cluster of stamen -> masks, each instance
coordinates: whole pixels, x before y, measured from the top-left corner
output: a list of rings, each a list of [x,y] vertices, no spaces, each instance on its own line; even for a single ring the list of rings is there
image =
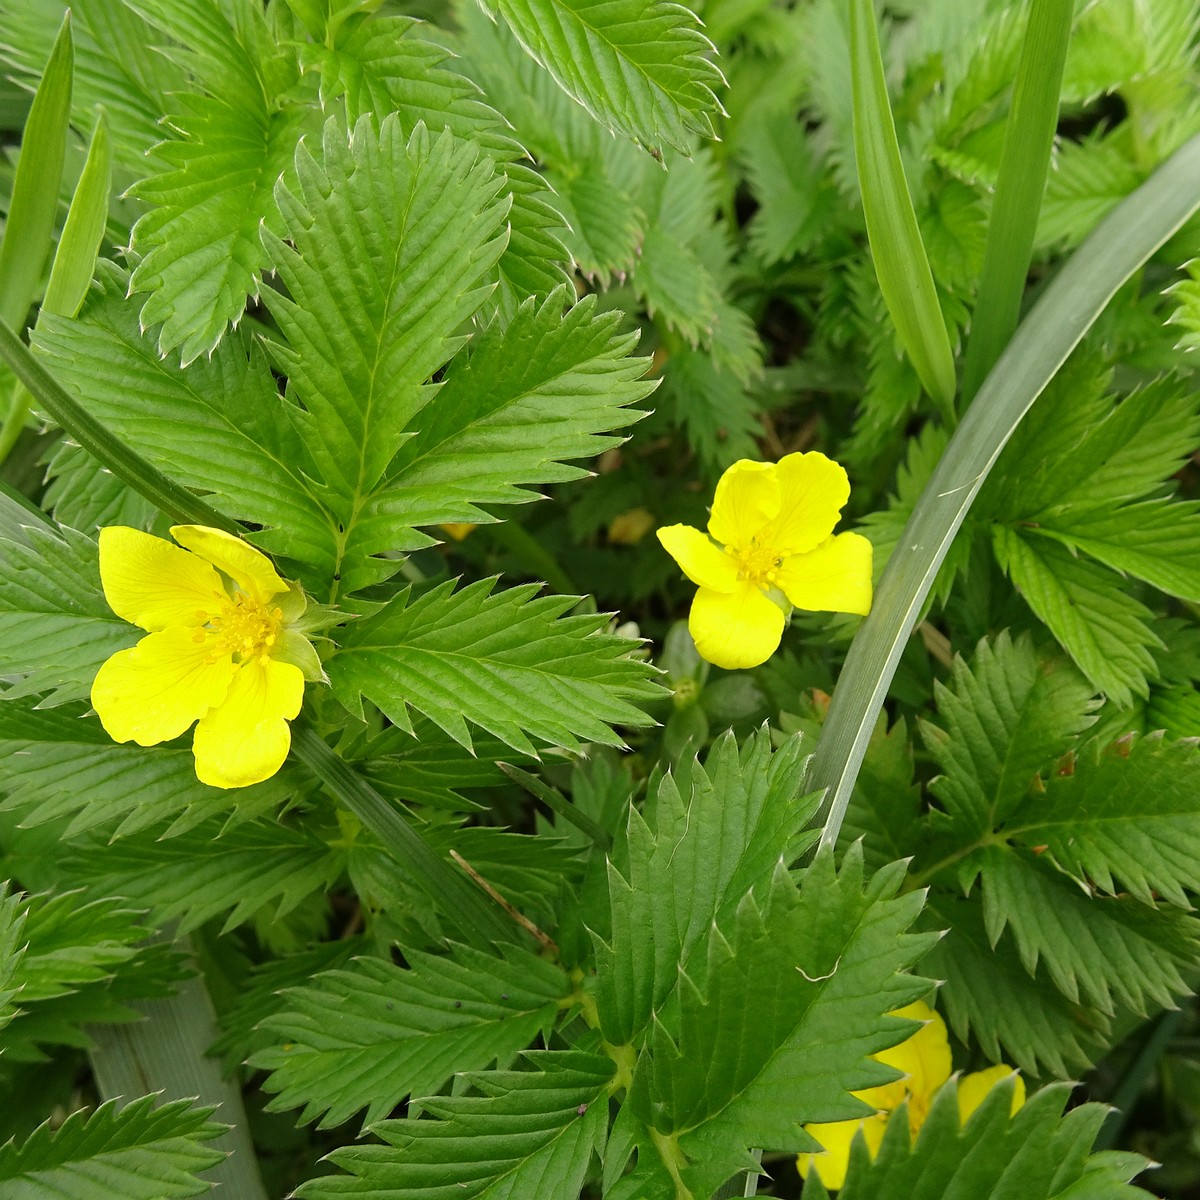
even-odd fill
[[[212,648],[207,661],[214,663],[225,654],[233,654],[243,663],[259,657],[264,663],[269,657],[276,643],[283,612],[279,607],[269,607],[239,591],[233,596],[218,594],[214,612],[197,612],[197,616],[205,618],[205,624],[193,638],[198,642],[208,640]]]
[[[782,558],[771,547],[760,544],[757,539],[753,539],[749,545],[735,552],[739,568],[738,575],[739,580],[749,582],[761,587],[771,586],[775,583]]]

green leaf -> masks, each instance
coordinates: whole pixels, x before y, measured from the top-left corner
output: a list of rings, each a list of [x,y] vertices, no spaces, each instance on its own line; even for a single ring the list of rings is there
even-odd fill
[[[1018,850],[993,846],[980,853],[984,923],[993,946],[1006,928],[1011,928],[1022,962],[1032,975],[1042,963],[1050,980],[1071,1002],[1091,1004],[1111,1016],[1114,1000],[1144,1017],[1152,1007],[1170,1007],[1190,989],[1182,976],[1200,948],[1200,922],[1176,909],[1157,909],[1131,897],[1097,898],[1041,858]]]
[[[335,522],[315,494],[302,441],[294,426],[295,407],[280,398],[264,353],[240,335],[228,336],[214,352],[183,367],[176,355],[159,355],[152,337],[143,335],[135,308],[126,301],[127,279],[117,267],[102,262],[98,282],[77,320],[43,316],[34,335],[35,347],[59,379],[79,396],[85,407],[115,435],[184,485],[211,493],[213,500],[231,515],[267,528],[255,538],[267,550],[313,566],[324,579],[336,568],[337,540]]]
[[[421,1103],[429,1118],[379,1122],[372,1130],[386,1145],[364,1145],[334,1150],[329,1159],[354,1174],[313,1179],[296,1191],[301,1200],[325,1200],[330,1197],[400,1195],[417,1200],[504,1200],[547,1195],[576,1196],[581,1189],[594,1152],[602,1150],[607,1126],[607,1099],[614,1068],[610,1058],[573,1051],[529,1052],[524,1057],[534,1069],[468,1074],[464,1081],[483,1094],[428,1098]]]
[[[118,1194],[125,1200],[171,1200],[198,1195],[209,1190],[212,1184],[197,1175],[222,1160],[222,1152],[205,1146],[227,1128],[209,1120],[212,1108],[193,1108],[188,1100],[171,1101],[155,1108],[155,1096],[145,1096],[118,1109],[115,1100],[106,1102],[90,1114],[83,1110],[71,1114],[57,1129],[47,1120],[21,1146],[11,1141],[0,1148],[0,1187],[11,1200],[56,1200],[68,1196],[82,1200],[104,1200]]]
[[[263,1089],[276,1094],[268,1106],[274,1112],[304,1106],[299,1120],[307,1123],[323,1113],[319,1128],[337,1126],[365,1107],[367,1125],[387,1115],[409,1094],[419,1097],[439,1092],[452,1074],[482,1069],[497,1059],[508,1060],[552,1024],[571,986],[562,969],[517,947],[506,947],[504,958],[458,945],[448,958],[406,951],[407,970],[380,959],[359,958],[345,968],[317,975],[310,986],[288,991],[284,1009],[268,1018],[265,1027],[276,1043],[256,1055],[250,1065],[272,1072]]]
[[[1002,1083],[993,1089],[965,1126],[960,1126],[956,1080],[941,1087],[914,1146],[910,1144],[908,1110],[901,1108],[888,1122],[884,1140],[875,1158],[857,1153],[838,1200],[874,1200],[885,1197],[937,1197],[941,1200],[998,1200],[1015,1195],[1031,1200],[1149,1200],[1149,1193],[1127,1185],[1130,1177],[1150,1164],[1139,1157],[1089,1153],[1109,1110],[1101,1104],[1087,1104],[1062,1114],[1070,1093],[1069,1085],[1055,1084],[1032,1095],[1016,1113],[1010,1115],[1013,1083]],[[806,1200],[825,1193],[807,1185],[803,1194]]]
[[[612,932],[593,936],[596,958],[596,1001],[600,1030],[612,1045],[633,1042],[678,983],[678,972],[708,937],[714,921],[727,924],[750,888],[766,884],[779,860],[797,857],[805,842],[797,835],[816,807],[817,796],[797,798],[803,764],[800,739],[793,739],[772,754],[768,733],[762,729],[740,751],[731,732],[718,740],[702,769],[698,763],[661,781],[650,823],[631,808],[625,837],[607,871]]]
[[[74,57],[69,16],[64,16],[31,107],[22,138],[23,154],[19,160],[9,200],[3,240],[0,244],[0,322],[20,330],[41,278],[58,212],[58,201],[70,114]]]
[[[159,144],[154,153],[165,168],[136,185],[133,194],[151,206],[134,227],[131,246],[140,257],[129,282],[134,292],[151,292],[141,311],[142,326],[161,325],[157,341],[162,354],[178,349],[185,364],[215,348],[229,323],[239,321],[249,295],[258,293],[261,272],[268,264],[260,237],[260,226],[278,227],[278,211],[273,193],[277,179],[290,167],[299,139],[313,128],[313,108],[283,102],[288,82],[278,76],[284,68],[278,54],[262,61],[269,35],[264,16],[242,7],[236,28],[215,0],[159,0],[132,5],[142,16],[187,48],[175,50],[176,59],[197,75],[203,91],[183,91],[173,96],[170,122],[180,137]]]
[[[932,782],[930,788],[964,845],[1005,825],[1046,771],[1072,746],[1080,733],[1094,722],[1092,689],[1071,667],[1043,665],[1026,636],[1014,643],[1006,632],[992,642],[980,641],[970,669],[961,658],[955,658],[951,686],[934,683],[941,729],[924,724],[924,739],[944,774]]]
[[[58,836],[68,840],[99,827],[114,839],[171,821],[163,837],[181,832],[214,815],[230,815],[235,822],[275,810],[290,794],[290,782],[286,774],[233,793],[199,783],[190,745],[148,748],[114,743],[94,717],[88,718],[86,704],[45,709],[35,696],[0,702],[0,786],[7,792],[0,809],[20,811],[23,828],[65,819]]]
[[[482,580],[455,593],[452,580],[417,598],[406,588],[380,612],[347,628],[337,653],[326,664],[336,695],[354,711],[360,710],[360,694],[378,706],[397,726],[410,731],[409,708],[428,716],[464,746],[471,746],[470,722],[521,752],[536,755],[530,736],[548,744],[578,751],[581,738],[607,745],[621,745],[612,725],[644,726],[651,719],[634,704],[660,696],[651,667],[630,657],[634,645],[623,638],[601,632],[608,622],[606,614],[562,616],[575,603],[574,598],[536,597],[537,586],[525,585],[492,595],[495,580]]]
[[[689,444],[703,460],[707,468],[714,476],[740,458],[754,458],[757,454],[756,438],[761,432],[756,403],[746,386],[732,372],[716,367],[712,353],[685,348],[670,356],[664,368],[662,398],[670,402],[675,422],[686,431]]]
[[[19,895],[9,893],[9,885],[6,881],[0,888],[0,1033],[12,1019],[16,1011],[14,1000],[20,990],[19,969],[27,946],[22,937],[26,911]]]
[[[1106,746],[1091,741],[1066,772],[1057,772],[1042,795],[1032,798],[1014,817],[1006,836],[1030,847],[1037,847],[1081,885],[1113,896],[1123,889],[1145,904],[1153,904],[1157,896],[1184,909],[1190,907],[1188,892],[1200,891],[1200,801],[1195,779],[1200,767],[1200,752],[1192,738],[1168,743],[1158,735]]]
[[[0,673],[19,677],[2,695],[9,699],[52,691],[51,702],[60,703],[86,695],[101,663],[113,653],[131,646],[139,636],[138,630],[116,617],[106,603],[100,584],[96,544],[89,539],[68,529],[58,533],[32,525],[21,509],[10,515],[0,512]]]
[[[1076,143],[1067,141],[1056,153],[1055,170],[1050,174],[1036,232],[1035,245],[1040,248],[1078,245],[1119,202],[1136,189],[1144,177],[1115,138],[1096,133]]]
[[[1080,559],[1052,540],[1026,537],[998,525],[993,530],[996,557],[1037,617],[1044,622],[1092,685],[1120,706],[1129,706],[1134,695],[1148,695],[1148,679],[1156,670],[1150,649],[1161,644],[1147,623],[1152,614],[1138,601],[1115,590],[1111,577],[1102,569]]]
[[[421,427],[404,442],[390,465],[385,482],[365,510],[359,540],[368,551],[386,548],[388,533],[397,527],[488,520],[490,514],[477,506],[527,502],[537,497],[527,487],[577,479],[589,472],[566,461],[595,456],[620,442],[609,431],[640,419],[643,413],[625,409],[653,391],[656,381],[643,378],[649,360],[628,357],[637,337],[617,333],[618,313],[595,313],[595,297],[589,297],[564,312],[565,294],[558,291],[540,305],[527,300],[508,323],[495,322],[474,341],[469,358],[459,356],[450,367],[435,399],[422,411]],[[379,533],[372,536],[372,522],[379,522]]]
[[[906,181],[887,90],[872,0],[850,0],[850,31],[854,109],[854,142],[864,214],[879,285],[899,338],[924,386],[945,414],[952,413],[957,384],[950,342]]]
[[[297,191],[280,190],[280,202],[291,244],[265,233],[277,271],[289,295],[269,289],[263,295],[287,342],[271,342],[272,352],[308,414],[301,427],[306,446],[327,486],[327,502],[341,522],[340,587],[345,593],[377,578],[384,565],[365,562],[371,551],[356,544],[355,518],[365,498],[380,484],[395,453],[409,436],[404,429],[437,392],[427,381],[463,343],[456,331],[478,308],[487,294],[485,279],[504,248],[507,201],[500,194],[503,182],[491,162],[447,132],[434,139],[421,127],[405,143],[398,120],[389,116],[377,133],[370,117],[362,118],[349,139],[335,119],[326,123],[321,163],[302,145],[297,154]],[[388,549],[404,539],[398,529]]]
[[[866,1057],[903,1039],[912,1026],[886,1014],[928,992],[928,980],[901,974],[932,944],[932,936],[905,933],[922,904],[915,892],[895,899],[904,869],[897,863],[864,884],[861,853],[853,848],[836,874],[831,853],[821,853],[805,874],[798,892],[781,865],[760,905],[747,895],[725,935],[714,928],[708,939],[707,961],[682,974],[676,1031],[656,1025],[650,1054],[639,1061],[631,1095],[643,1093],[642,1119],[652,1114],[659,1141],[671,1142],[680,1156],[679,1174],[693,1195],[710,1195],[731,1173],[745,1167],[751,1146],[793,1151],[811,1150],[813,1143],[799,1126],[806,1121],[831,1121],[865,1115],[865,1106],[846,1093],[893,1080],[895,1072]]]
[[[77,850],[72,859],[72,877],[86,882],[97,894],[122,896],[151,910],[157,923],[177,921],[179,934],[188,932],[224,913],[223,932],[239,926],[270,905],[273,918],[280,920],[312,894],[327,890],[345,867],[345,856],[310,828],[294,829],[280,824],[246,823],[222,832],[221,823],[212,819],[166,841],[142,832],[113,843],[95,843]]]
[[[656,149],[663,142],[685,151],[692,133],[713,137],[712,115],[721,108],[713,90],[724,83],[720,72],[707,56],[714,50],[689,9],[665,0],[619,0],[615,3],[598,3],[594,0],[486,0],[486,9],[504,19],[528,53],[549,71],[561,87],[606,127]]]
[[[989,1061],[1010,1060],[1032,1075],[1047,1073],[1064,1078],[1092,1063],[1099,1056],[1109,1032],[1109,1023],[1102,1013],[1071,1004],[1060,992],[1028,974],[1010,938],[993,945],[984,928],[981,906],[977,898],[963,899],[932,892],[924,915],[927,925],[949,931],[922,961],[922,969],[944,980],[938,1002],[960,1040],[976,1039]]]

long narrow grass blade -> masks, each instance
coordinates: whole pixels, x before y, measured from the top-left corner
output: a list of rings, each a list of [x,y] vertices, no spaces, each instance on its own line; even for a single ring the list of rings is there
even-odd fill
[[[80,405],[45,369],[28,348],[6,323],[0,321],[0,357],[47,415],[71,438],[175,522],[201,524],[239,534],[243,532],[239,525],[169,478],[116,437]]]
[[[904,172],[886,86],[873,0],[850,0],[851,54],[855,152],[869,243],[881,292],[902,344],[924,386],[948,420],[952,422],[956,380],[952,350]]]
[[[435,853],[398,811],[327,745],[313,729],[297,725],[293,737],[293,750],[298,757],[386,848],[408,880],[429,895],[436,911],[453,924],[465,941],[480,948],[488,948],[494,941],[513,942],[515,928],[492,901],[460,872]]]
[[[1192,139],[1106,218],[1061,270],[1019,327],[957,429],[914,510],[882,576],[872,610],[857,633],[840,676],[805,786],[825,789],[823,844],[834,845],[867,744],[907,639],[954,536],[987,475],[1017,425],[1121,285],[1200,207],[1200,138]]]
[[[69,11],[57,36],[26,122],[0,257],[0,321],[17,328],[23,325],[47,257],[56,217],[69,122],[74,64]]]
[[[1074,8],[1073,0],[1032,0],[1006,129],[971,334],[966,351],[963,379],[963,404],[969,404],[1017,326],[1038,217],[1044,192],[1058,116],[1060,91]]]

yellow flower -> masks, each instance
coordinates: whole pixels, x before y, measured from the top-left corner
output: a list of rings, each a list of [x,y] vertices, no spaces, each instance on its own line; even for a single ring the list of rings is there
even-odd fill
[[[910,1131],[914,1137],[928,1116],[934,1096],[951,1075],[952,1063],[946,1028],[942,1017],[922,1001],[897,1010],[894,1015],[926,1022],[914,1035],[899,1045],[873,1056],[875,1060],[905,1072],[905,1077],[890,1084],[853,1093],[858,1098],[878,1109],[876,1113],[863,1119],[805,1125],[804,1129],[826,1148],[823,1152],[798,1155],[797,1164],[802,1177],[815,1168],[827,1189],[839,1189],[845,1182],[853,1138],[861,1130],[872,1158],[881,1144],[889,1115],[907,1099]],[[1006,1065],[999,1065],[960,1078],[957,1093],[960,1122],[964,1124],[994,1086],[1015,1073]],[[1017,1075],[1011,1110],[1014,1114],[1025,1099],[1024,1081]]]
[[[675,525],[657,530],[660,542],[699,589],[691,609],[688,626],[700,656],[725,669],[743,669],[761,664],[777,649],[791,606],[809,610],[867,614],[872,600],[872,543],[855,533],[832,534],[850,490],[845,469],[819,452],[788,454],[776,464],[740,460],[727,469],[716,486],[707,535],[691,526]]]
[[[193,744],[198,779],[217,788],[244,787],[270,777],[281,767],[291,745],[288,721],[299,713],[305,680],[323,677],[314,647],[294,628],[307,604],[301,588],[282,579],[264,554],[225,532],[202,526],[175,526],[170,531],[180,546],[129,527],[104,527],[99,538],[100,575],[107,601],[117,615],[149,632],[135,647],[114,654],[101,667],[93,683],[90,700],[112,739],[147,746],[174,739],[198,721]]]

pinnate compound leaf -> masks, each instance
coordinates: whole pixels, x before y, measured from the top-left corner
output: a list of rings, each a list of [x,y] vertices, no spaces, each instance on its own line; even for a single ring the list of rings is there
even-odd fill
[[[926,743],[944,773],[930,787],[964,844],[1003,825],[1028,794],[1038,777],[1071,747],[1078,735],[1092,723],[1092,689],[1072,668],[1060,665],[1057,669],[1040,662],[1027,636],[1014,642],[1005,631],[992,642],[980,641],[970,668],[960,657],[955,661],[951,685],[934,684],[941,730],[927,723],[923,728]]]
[[[625,409],[654,390],[655,381],[643,378],[649,360],[628,357],[636,337],[617,333],[617,313],[596,314],[593,296],[564,311],[566,295],[558,291],[540,305],[528,300],[508,323],[495,322],[474,342],[469,358],[456,358],[433,402],[422,411],[419,429],[402,445],[390,467],[383,487],[367,507],[360,537],[369,547],[386,545],[384,530],[437,523],[489,520],[478,505],[526,502],[537,497],[528,486],[569,481],[588,473],[566,460],[592,457],[620,442],[610,431],[641,418],[642,413]],[[381,520],[378,541],[371,536],[371,520]]]
[[[255,538],[264,548],[332,574],[336,556],[336,523],[323,507],[306,472],[307,463],[303,444],[293,425],[294,409],[281,399],[263,352],[237,335],[226,338],[214,352],[183,367],[175,355],[162,356],[140,328],[136,311],[125,299],[127,278],[114,264],[101,263],[98,280],[77,320],[42,316],[33,341],[55,375],[111,430],[178,482],[210,494],[229,515],[267,528]]]
[[[537,586],[525,585],[492,595],[495,579],[476,582],[456,592],[451,580],[416,598],[408,588],[375,615],[355,623],[343,634],[338,652],[325,663],[336,694],[353,711],[361,710],[360,696],[368,698],[402,729],[411,729],[408,713],[410,707],[429,717],[464,746],[471,746],[470,725],[476,725],[522,753],[536,754],[531,737],[550,745],[578,751],[581,739],[612,745],[622,744],[611,725],[645,726],[651,719],[635,704],[660,696],[653,668],[630,657],[634,643],[602,631],[609,620],[604,614],[562,616],[576,601],[572,598],[536,596]]]
[[[769,879],[778,861],[796,858],[812,839],[799,833],[816,810],[817,796],[798,796],[804,763],[799,739],[793,739],[772,753],[768,731],[760,730],[740,752],[731,732],[717,742],[702,768],[698,762],[664,779],[659,787],[651,824],[632,808],[624,840],[615,851],[608,873],[611,920],[610,933],[593,935],[597,964],[596,1001],[600,1028],[608,1042],[619,1046],[633,1041],[678,983],[678,972],[705,943],[714,922],[731,922],[742,898],[755,885]]]
[[[480,1093],[426,1099],[421,1103],[429,1117],[380,1122],[371,1129],[386,1145],[362,1145],[335,1150],[329,1158],[353,1175],[322,1177],[303,1184],[296,1194],[303,1200],[330,1200],[334,1197],[401,1195],[417,1200],[522,1200],[529,1197],[578,1196],[594,1152],[603,1150],[608,1114],[607,1099],[615,1065],[610,1058],[573,1051],[528,1052],[524,1057],[533,1069],[468,1074],[465,1079]]]
[[[86,695],[98,668],[109,655],[133,645],[140,632],[114,615],[104,598],[99,577],[97,545],[87,537],[71,530],[56,531],[47,523],[40,524],[22,508],[0,494],[0,674],[16,678],[0,696],[0,701],[47,692],[53,695],[42,703],[61,703]]]
[[[866,1057],[907,1037],[911,1024],[887,1014],[929,992],[929,981],[902,973],[929,948],[936,936],[906,933],[922,906],[919,894],[895,896],[903,877],[903,864],[894,864],[864,882],[861,851],[851,847],[839,872],[830,853],[819,854],[797,889],[781,864],[761,902],[747,895],[727,931],[711,931],[705,961],[682,975],[677,1021],[656,1025],[650,1054],[639,1062],[631,1093],[642,1101],[640,1115],[675,1143],[683,1162],[679,1174],[694,1195],[711,1194],[729,1175],[746,1165],[752,1146],[799,1151],[813,1148],[800,1123],[865,1116],[865,1106],[846,1093],[894,1080],[895,1072]]]
[[[46,1121],[22,1144],[10,1142],[0,1148],[0,1192],[12,1200],[105,1200],[118,1195],[124,1200],[173,1200],[208,1192],[213,1185],[197,1176],[223,1159],[223,1153],[205,1145],[223,1133],[227,1127],[209,1120],[212,1108],[194,1108],[188,1100],[171,1101],[155,1107],[156,1097],[146,1096],[119,1108],[113,1099],[91,1113],[81,1110],[69,1116],[56,1130]]]
[[[34,696],[0,702],[0,786],[7,794],[0,802],[0,810],[19,811],[23,827],[70,818],[59,836],[68,840],[100,827],[114,839],[171,821],[170,833],[180,832],[209,817],[234,810],[238,820],[278,807],[290,794],[285,774],[236,792],[208,787],[197,780],[190,745],[148,748],[114,743],[82,703],[46,709],[39,706]]]
[[[318,1127],[337,1126],[365,1107],[367,1125],[387,1115],[409,1094],[419,1097],[439,1091],[453,1073],[478,1070],[527,1048],[539,1032],[551,1024],[572,986],[560,968],[514,946],[502,958],[458,945],[448,958],[408,951],[408,970],[376,958],[358,958],[344,969],[319,974],[309,986],[288,991],[283,1010],[267,1019],[265,1027],[276,1043],[255,1056],[250,1065],[273,1072],[263,1086],[276,1095],[269,1106],[274,1111],[304,1106],[301,1122],[323,1115]]]
[[[1068,1084],[1054,1084],[1032,1095],[1014,1115],[1011,1111],[1013,1082],[1003,1082],[992,1090],[964,1127],[960,1123],[956,1080],[942,1086],[913,1146],[904,1109],[888,1122],[883,1142],[873,1161],[859,1149],[838,1200],[877,1200],[884,1197],[937,1197],[941,1200],[998,1200],[1018,1194],[1025,1200],[1149,1200],[1149,1194],[1128,1184],[1129,1178],[1149,1165],[1141,1156],[1090,1152],[1109,1109],[1099,1104],[1087,1104],[1062,1113],[1071,1091]],[[803,1193],[804,1200],[827,1196],[814,1171]]]
[[[214,348],[229,323],[239,321],[248,295],[256,294],[267,259],[258,233],[262,224],[278,227],[279,217],[273,193],[277,179],[290,167],[298,140],[313,127],[314,106],[283,101],[290,81],[278,77],[288,70],[283,52],[265,50],[270,38],[262,10],[242,5],[236,29],[216,0],[156,0],[133,5],[145,18],[186,46],[175,51],[177,61],[199,76],[200,90],[175,94],[170,121],[181,137],[158,145],[155,156],[165,168],[139,183],[132,194],[152,206],[133,227],[132,247],[141,257],[130,279],[134,292],[151,292],[140,313],[143,326],[160,325],[158,344],[163,353],[178,349],[185,364]]]
[[[483,0],[485,9],[503,19],[529,54],[547,69],[563,89],[608,128],[657,149],[663,142],[685,151],[691,135],[713,136],[712,114],[720,109],[714,90],[724,79],[709,57],[714,48],[700,30],[695,16],[682,4],[662,0]]]
[[[995,555],[1037,617],[1045,623],[1093,686],[1121,706],[1128,706],[1135,694],[1145,696],[1156,669],[1150,649],[1160,644],[1147,623],[1152,614],[1138,601],[1115,590],[1111,577],[1104,569],[1079,558],[1050,538],[1032,538],[998,525],[994,530]]]

